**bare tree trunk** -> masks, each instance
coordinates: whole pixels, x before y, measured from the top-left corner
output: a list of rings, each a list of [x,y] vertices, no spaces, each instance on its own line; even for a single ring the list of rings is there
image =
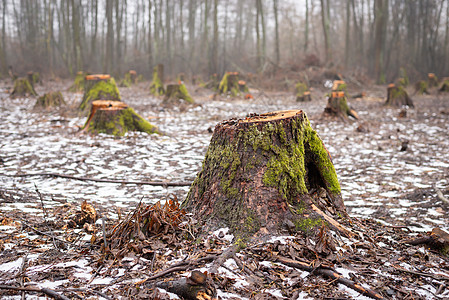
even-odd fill
[[[72,12],[72,26],[74,42],[73,43],[73,52],[75,56],[75,65],[76,71],[82,70],[83,62],[81,51],[80,27],[79,20],[79,13],[78,8],[75,3],[74,0],[71,0]]]
[[[113,20],[112,15],[113,9],[113,5],[112,1],[106,1],[106,12],[107,26],[106,41],[105,60],[104,73],[108,73],[112,71],[113,59],[114,61],[113,54],[114,39],[113,28]]]
[[[0,59],[1,73],[6,75],[8,67],[6,62],[7,62],[6,40],[6,9],[7,5],[6,0],[2,0],[2,28],[1,32],[2,32],[0,48]]]
[[[374,52],[374,71],[375,77],[378,83],[385,83],[384,57],[384,49],[386,38],[386,33],[388,17],[388,0],[378,0],[374,2],[375,24]]]
[[[346,0],[346,28],[345,47],[345,68],[348,68],[348,66],[350,51],[349,53],[350,47],[350,18],[351,14],[350,7],[350,1],[352,0]]]
[[[195,52],[195,20],[196,4],[196,0],[189,0],[189,14],[188,19],[189,39],[189,64],[192,62],[193,56]]]
[[[310,1],[306,0],[306,8],[305,23],[304,40],[304,52],[307,53],[308,49],[309,30],[309,2]]]
[[[203,31],[203,35],[201,45],[202,43],[201,52],[201,56],[202,58],[207,57],[206,61],[209,61],[209,51],[208,32],[208,17],[209,9],[208,0],[204,0],[204,18],[203,27],[204,25]],[[210,76],[210,72],[208,69],[207,72]]]
[[[323,31],[324,36],[325,52],[325,60],[327,64],[331,60],[330,39],[330,20],[329,9],[330,11],[329,5],[330,5],[328,0],[327,0],[325,4],[325,0],[320,0],[321,6],[321,12]]]
[[[122,62],[123,60],[121,59],[122,55],[121,48],[121,34],[123,15],[123,2],[116,0],[115,4],[116,24],[116,48],[117,58],[118,58],[115,63],[116,70],[114,70],[120,74],[121,74],[121,68]],[[122,4],[120,8],[120,3]]]
[[[150,71],[153,67],[153,53],[152,46],[153,48],[152,32],[151,28],[152,20],[152,4],[151,0],[149,0],[148,3],[149,4],[148,7],[148,57],[149,69]],[[125,34],[125,38],[126,40],[126,36]]]
[[[278,15],[278,0],[273,0],[273,8],[275,20],[275,61],[278,66],[280,62],[279,35]]]
[[[259,2],[262,0],[256,0],[256,41],[257,61],[258,71],[260,72],[262,68],[262,60],[260,32],[260,7]]]
[[[166,0],[166,15],[165,19],[166,39],[166,46],[167,60],[168,58],[167,64],[167,68],[168,74],[171,74],[172,70],[172,63],[171,42],[171,24],[170,5],[171,5],[170,0]]]
[[[211,67],[209,73],[210,75],[218,73],[218,0],[214,0],[213,23],[214,21],[213,34],[213,41],[211,55]]]

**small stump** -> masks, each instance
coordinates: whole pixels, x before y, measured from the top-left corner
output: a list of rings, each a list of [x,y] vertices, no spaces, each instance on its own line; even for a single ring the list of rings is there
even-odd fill
[[[412,108],[414,107],[412,99],[410,98],[404,88],[400,86],[396,86],[395,84],[390,84],[389,86],[388,84],[387,95],[387,99],[385,103],[385,105],[396,107],[401,107],[406,105]]]
[[[179,101],[180,99],[184,100],[189,103],[194,103],[193,99],[190,95],[184,83],[179,83],[177,84],[171,84],[167,85],[166,94],[165,92],[164,102],[175,101]]]
[[[123,79],[120,83],[119,85],[122,87],[129,87],[134,84],[136,84],[138,80],[137,81],[137,77],[138,79],[136,71],[132,70],[130,70],[125,74]]]
[[[218,90],[219,94],[224,94],[232,96],[230,97],[235,97],[241,94],[241,92],[247,93],[249,91],[246,85],[246,82],[244,81],[239,80],[239,73],[237,72],[226,72],[223,77],[219,85]]]
[[[85,81],[84,94],[83,99],[79,107],[80,110],[86,110],[94,100],[111,100],[120,101],[121,99],[119,91],[117,87],[114,79],[110,75],[104,74],[99,74],[95,75],[89,75],[85,76]]]
[[[349,107],[345,93],[346,92],[340,91],[338,92],[331,92],[331,94],[328,98],[328,103],[324,110],[324,117],[337,117],[344,121],[348,121],[350,116],[358,120],[358,114],[354,110]]]
[[[332,91],[333,92],[337,92],[341,91],[342,92],[347,93],[347,84],[342,80],[336,80],[333,82]]]
[[[224,121],[216,126],[201,170],[194,181],[182,206],[187,211],[191,211],[197,219],[204,221],[206,231],[221,226],[228,226],[236,235],[244,238],[254,234],[265,235],[269,233],[278,233],[285,230],[299,230],[310,233],[314,232],[324,224],[320,216],[314,213],[313,207],[317,207],[333,216],[341,214],[346,216],[346,211],[342,200],[339,182],[329,154],[323,143],[311,126],[306,114],[300,110],[290,110],[251,116],[245,119]]]
[[[428,86],[431,88],[436,87],[440,84],[439,83],[437,76],[433,73],[428,73]]]
[[[419,80],[421,81],[416,82],[414,87],[415,89],[415,94],[421,95],[426,94],[430,94],[429,90],[429,86],[427,81],[423,80]]]
[[[53,92],[47,93],[37,99],[36,103],[34,107],[37,108],[47,108],[56,107],[64,105],[66,105],[66,102],[65,102],[61,92],[57,91],[59,92]]]
[[[443,77],[442,83],[439,89],[439,92],[449,92],[449,77],[445,77],[444,79]]]
[[[28,80],[32,83],[33,86],[38,83],[41,84],[42,82],[40,76],[41,75],[37,72],[29,71],[28,73],[27,71],[27,76]]]
[[[68,91],[73,92],[82,92],[84,91],[85,79],[86,74],[84,72],[80,71],[78,71],[73,84],[69,87]]]
[[[34,89],[34,87],[31,81],[26,77],[20,77],[14,81],[14,87],[12,93],[9,95],[13,98],[17,98],[31,96],[37,96],[37,94]]]
[[[152,82],[150,86],[150,93],[155,96],[160,96],[165,94],[165,90],[163,84],[163,73],[164,69],[162,64],[159,64],[153,68],[153,75]]]
[[[122,136],[129,131],[139,131],[149,133],[159,133],[157,127],[156,127],[144,119],[124,103],[119,101],[111,100],[97,100],[92,102],[91,112],[82,130],[92,133],[104,133],[117,136]]]
[[[311,101],[311,94],[306,84],[302,82],[298,82],[295,87],[296,95],[296,101],[299,102]]]

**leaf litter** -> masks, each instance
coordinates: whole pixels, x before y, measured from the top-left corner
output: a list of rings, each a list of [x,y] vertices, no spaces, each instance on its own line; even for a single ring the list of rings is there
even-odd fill
[[[189,187],[146,186],[73,181],[50,177],[10,177],[15,174],[49,172],[100,178],[119,178],[129,180],[192,181],[199,170],[211,136],[210,129],[221,120],[244,116],[248,113],[298,108],[293,96],[286,94],[274,94],[269,98],[260,96],[250,101],[223,99],[212,101],[200,97],[200,105],[181,111],[159,107],[160,100],[149,97],[142,86],[123,90],[124,97],[140,112],[150,112],[151,121],[168,134],[160,136],[132,133],[119,139],[104,135],[94,137],[76,134],[85,119],[65,111],[35,112],[33,99],[8,99],[6,92],[0,95],[0,131],[3,137],[0,143],[1,186],[0,191],[0,285],[39,289],[40,293],[26,291],[44,300],[43,289],[50,289],[69,298],[116,299],[177,299],[165,282],[190,280],[200,273],[212,279],[216,290],[212,295],[224,299],[368,299],[366,295],[341,283],[340,276],[365,290],[374,291],[387,299],[443,299],[449,297],[449,260],[435,244],[412,244],[405,243],[431,237],[433,228],[449,231],[448,205],[435,195],[438,188],[446,199],[449,194],[448,115],[441,112],[448,108],[447,96],[424,96],[414,99],[417,108],[408,111],[408,118],[398,118],[398,110],[384,108],[379,97],[351,101],[363,121],[365,130],[356,130],[361,124],[320,123],[318,117],[325,105],[324,97],[318,94],[315,101],[301,104],[332,155],[342,188],[343,196],[352,221],[345,225],[357,234],[350,239],[325,226],[316,238],[300,232],[248,244],[237,240],[224,227],[204,237],[198,233],[193,219],[179,207],[179,199],[184,199]],[[19,299],[21,292],[3,288],[0,293],[4,299]],[[73,105],[80,100],[79,95],[66,93]],[[408,148],[401,152],[404,139],[408,141]],[[372,94],[383,95],[375,89]]]

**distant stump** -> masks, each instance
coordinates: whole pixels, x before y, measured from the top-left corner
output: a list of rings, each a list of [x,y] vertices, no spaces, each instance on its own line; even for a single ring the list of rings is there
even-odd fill
[[[37,99],[37,100],[34,107],[37,108],[46,108],[58,107],[64,105],[66,105],[66,102],[65,102],[61,92],[57,91],[59,92],[53,92],[47,93]]]
[[[167,85],[164,101],[165,102],[179,101],[181,99],[187,102],[188,103],[194,103],[194,100],[190,95],[184,83],[179,83],[177,84],[171,84]]]
[[[33,83],[26,77],[19,77],[21,78],[17,78],[14,82],[14,86],[13,90],[10,95],[11,98],[16,98],[32,96],[37,96],[37,94],[34,89]]]
[[[345,93],[346,92],[340,91],[338,92],[332,92],[328,98],[328,102],[325,108],[323,113],[323,117],[334,117],[344,121],[349,121],[349,115],[355,119],[359,119],[358,115],[354,110],[349,107]]]
[[[402,86],[397,86],[394,84],[389,84],[387,90],[387,99],[384,105],[396,107],[408,106],[412,108],[414,107],[412,99],[410,98],[405,90]]]

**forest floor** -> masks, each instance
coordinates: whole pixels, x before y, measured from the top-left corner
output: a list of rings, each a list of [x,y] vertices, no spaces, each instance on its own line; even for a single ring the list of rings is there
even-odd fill
[[[150,135],[133,132],[119,138],[101,134],[93,137],[79,131],[87,118],[74,113],[83,95],[66,92],[71,81],[52,81],[36,87],[39,95],[52,90],[62,90],[68,106],[59,109],[47,110],[34,110],[35,98],[9,99],[10,82],[0,83],[0,285],[47,288],[70,298],[104,299],[177,299],[176,295],[154,288],[155,283],[164,279],[188,275],[191,269],[208,270],[213,262],[185,265],[185,272],[174,272],[152,279],[152,275],[179,262],[193,261],[206,255],[218,255],[236,242],[224,228],[199,241],[195,239],[195,232],[170,233],[159,235],[161,243],[153,239],[144,254],[127,251],[118,260],[105,256],[97,245],[102,238],[102,220],[109,229],[138,207],[177,198],[181,202],[190,188],[96,182],[30,174],[55,173],[77,177],[134,181],[192,182],[199,171],[215,125],[223,120],[258,113],[290,109],[304,110],[332,156],[342,189],[343,199],[353,223],[349,225],[358,235],[350,239],[339,236],[335,254],[318,257],[308,242],[304,245],[297,236],[275,237],[261,244],[249,244],[224,262],[214,277],[220,299],[362,299],[366,297],[336,281],[276,262],[276,256],[285,256],[293,259],[308,258],[317,269],[320,265],[330,266],[346,278],[376,291],[387,299],[449,299],[449,258],[423,246],[411,246],[401,242],[424,234],[437,227],[449,232],[449,204],[441,198],[449,198],[449,95],[412,96],[416,108],[407,110],[405,118],[399,116],[401,109],[385,107],[386,86],[373,86],[365,90],[367,97],[348,100],[361,119],[349,123],[322,120],[320,116],[326,104],[325,87],[313,89],[312,102],[298,103],[292,93],[252,91],[254,100],[211,98],[212,92],[204,89],[190,90],[198,104],[167,107],[161,106],[161,99],[149,96],[148,83],[120,89],[124,101],[161,130],[165,135]],[[79,210],[83,201],[93,206],[100,217],[94,228],[69,228],[70,221]],[[1,299],[21,299],[21,292],[0,288]],[[27,299],[44,299],[43,293],[27,293]],[[353,87],[348,94],[355,94],[361,91]]]

